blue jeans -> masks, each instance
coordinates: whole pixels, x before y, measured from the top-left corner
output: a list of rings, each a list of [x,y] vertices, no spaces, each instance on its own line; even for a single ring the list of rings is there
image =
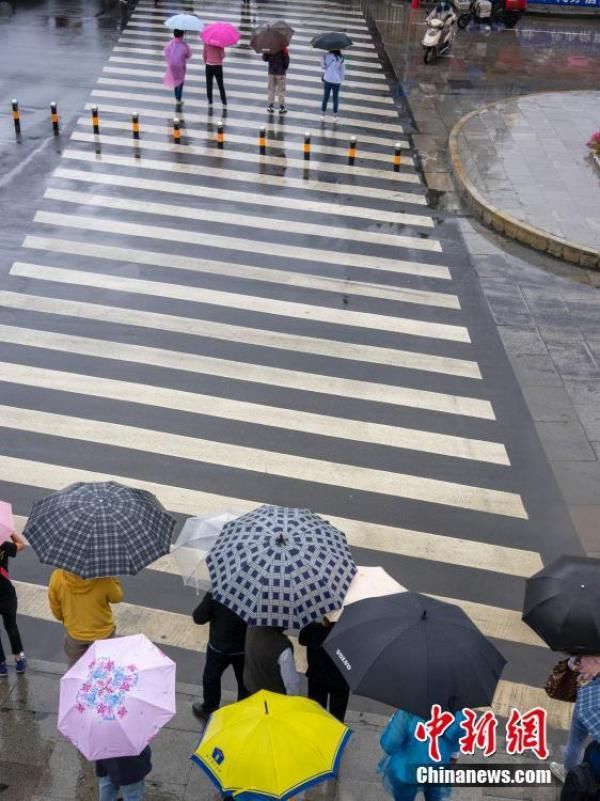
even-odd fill
[[[179,102],[182,100],[182,96],[184,84],[182,81],[182,83],[175,87],[174,88],[174,92],[176,101]]]
[[[120,789],[123,801],[143,801],[144,791],[144,780],[133,784],[123,785],[120,788],[114,785],[109,776],[107,776],[98,779],[99,793],[99,801],[116,801],[119,789]]]
[[[572,770],[582,761],[584,746],[589,735],[588,731],[578,720],[574,713],[573,715],[567,742],[564,753],[564,766],[566,771]]]
[[[331,83],[327,81],[324,81],[324,88],[321,108],[323,113],[326,111],[330,95],[333,94],[333,113],[337,115],[338,109],[338,104],[340,84],[338,83]]]

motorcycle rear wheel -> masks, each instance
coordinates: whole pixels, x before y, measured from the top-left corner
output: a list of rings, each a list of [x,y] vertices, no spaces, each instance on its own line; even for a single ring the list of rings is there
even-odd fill
[[[462,30],[466,29],[472,17],[468,14],[463,14],[458,17],[457,22],[458,28]]]
[[[427,64],[432,63],[435,59],[435,47],[425,47],[424,54],[424,63]]]

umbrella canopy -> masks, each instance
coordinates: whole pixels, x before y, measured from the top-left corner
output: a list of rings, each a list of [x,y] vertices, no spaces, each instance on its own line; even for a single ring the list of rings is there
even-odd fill
[[[330,31],[319,34],[312,38],[311,43],[313,48],[329,51],[336,50],[342,50],[349,47],[353,44],[353,40],[345,33],[341,32]]]
[[[169,551],[175,521],[151,493],[112,482],[77,483],[44,498],[34,504],[24,533],[41,562],[63,568],[84,578],[133,574]]]
[[[61,678],[58,723],[58,730],[73,743],[88,760],[138,755],[156,734],[174,715],[176,710],[175,685],[175,664],[143,634],[96,641],[67,673]]]
[[[11,504],[0,500],[0,544],[8,540],[14,531],[15,530]]]
[[[202,21],[197,17],[189,14],[182,13],[170,17],[165,21],[164,25],[172,30],[191,31],[199,31],[202,29],[203,25]]]
[[[227,512],[217,515],[189,518],[184,525],[175,543],[173,554],[185,585],[195,587],[197,593],[208,582],[205,573],[205,562],[207,554],[214,545],[224,525],[239,516]]]
[[[231,24],[227,22],[214,22],[205,26],[200,35],[201,40],[206,44],[223,48],[237,44],[241,36],[240,32]]]
[[[381,567],[357,566],[357,571],[351,583],[347,594],[344,600],[342,609],[336,610],[327,614],[327,618],[333,622],[337,621],[340,617],[344,608],[351,604],[363,599],[384,596],[402,592],[407,589],[394,579]]]
[[[278,52],[289,45],[295,31],[284,20],[279,20],[272,23],[266,23],[258,27],[253,31],[250,42],[250,46],[258,53],[273,53]]]
[[[562,556],[527,580],[522,619],[554,650],[574,654],[585,654],[592,655],[600,653],[600,560],[584,557]]]
[[[432,705],[436,703],[448,710],[489,705],[506,660],[476,627],[459,607],[412,592],[403,593],[359,601],[348,606],[325,641],[324,647],[336,664],[353,692],[375,699],[425,718],[429,717]]]
[[[308,510],[271,506],[262,506],[225,525],[206,561],[210,575],[213,597],[231,609],[250,625],[299,628],[331,611],[340,608],[356,570],[345,535],[325,520]]]
[[[265,691],[259,691],[243,701],[221,708],[212,714],[198,746],[192,758],[207,775],[220,791],[233,793],[238,801],[243,801],[246,797],[270,799],[286,799],[299,793],[307,786],[329,779],[337,774],[342,754],[351,734],[350,730],[312,700]]]

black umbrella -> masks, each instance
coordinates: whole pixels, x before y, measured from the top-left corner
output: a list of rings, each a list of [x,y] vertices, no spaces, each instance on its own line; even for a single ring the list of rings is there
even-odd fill
[[[63,568],[85,578],[130,574],[134,574],[170,550],[171,536],[176,522],[150,492],[112,482],[77,483],[43,498],[34,504],[24,532],[41,562]]]
[[[463,708],[489,705],[506,661],[459,607],[411,591],[392,595],[362,600],[346,607],[324,646],[338,667],[353,692],[405,710],[427,719],[435,702],[450,712]]]
[[[311,41],[312,48],[315,48],[329,51],[336,50],[342,50],[350,47],[353,43],[352,39],[345,33],[332,31],[316,35]]]
[[[552,650],[565,652],[570,654],[591,655],[600,653],[600,559],[571,556],[562,556],[527,580],[522,619],[549,645]]]
[[[272,23],[266,23],[258,27],[253,31],[250,42],[250,46],[258,53],[275,53],[280,51],[288,46],[294,34],[295,30],[283,20],[279,20]]]

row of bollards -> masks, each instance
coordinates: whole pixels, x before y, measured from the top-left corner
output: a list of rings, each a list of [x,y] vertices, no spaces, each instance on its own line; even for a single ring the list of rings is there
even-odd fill
[[[60,133],[60,124],[57,103],[53,101],[50,105],[50,119],[55,136]],[[15,97],[11,102],[12,106],[12,114],[16,135],[20,137],[21,129],[20,114],[18,101]],[[267,126],[261,126],[259,130],[258,143],[259,155],[267,155]],[[348,165],[352,167],[355,163],[357,152],[357,136],[351,136],[347,153]],[[91,117],[94,136],[98,136],[100,131],[99,107],[94,104],[91,108]],[[224,121],[219,121],[217,125],[216,141],[218,149],[224,149],[225,138]],[[311,157],[311,135],[308,131],[304,133],[303,148],[303,155],[304,161],[309,161]],[[140,130],[139,113],[133,113],[131,120],[131,127],[134,140],[140,140]],[[393,168],[396,173],[400,170],[402,148],[400,142],[394,145]],[[179,118],[174,117],[172,135],[174,143],[179,144],[181,140],[181,122]]]

